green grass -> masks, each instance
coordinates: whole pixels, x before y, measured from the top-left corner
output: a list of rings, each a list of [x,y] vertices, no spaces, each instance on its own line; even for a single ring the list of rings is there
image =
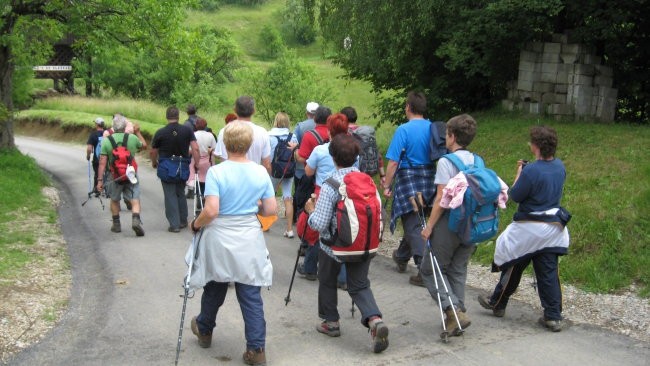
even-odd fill
[[[36,217],[45,217],[49,220],[57,215],[40,191],[42,187],[49,185],[49,180],[40,169],[32,158],[22,155],[16,150],[0,150],[0,171],[4,172],[0,176],[0,205],[3,209],[0,213],[0,230],[3,234],[0,238],[0,278],[8,278],[19,272],[26,264],[39,259],[38,255],[33,254],[30,249],[37,240],[36,233],[26,223]]]

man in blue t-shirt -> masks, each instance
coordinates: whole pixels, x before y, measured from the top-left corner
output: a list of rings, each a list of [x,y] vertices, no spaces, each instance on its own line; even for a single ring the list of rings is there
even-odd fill
[[[423,117],[426,112],[427,104],[426,97],[421,92],[409,92],[405,104],[405,111],[408,121],[398,127],[393,136],[386,155],[388,161],[385,181],[383,185],[385,197],[393,197],[390,226],[391,232],[394,232],[397,219],[401,218],[403,230],[403,237],[398,248],[392,254],[392,258],[396,262],[398,272],[402,273],[406,271],[408,261],[412,258],[419,269],[424,250],[425,242],[419,234],[421,230],[421,223],[418,214],[413,208],[409,200],[410,197],[416,197],[417,192],[422,192],[425,206],[430,206],[435,194],[435,185],[433,184],[435,173],[434,163],[430,159],[430,122]],[[409,282],[415,285],[424,286],[420,274],[410,277]]]

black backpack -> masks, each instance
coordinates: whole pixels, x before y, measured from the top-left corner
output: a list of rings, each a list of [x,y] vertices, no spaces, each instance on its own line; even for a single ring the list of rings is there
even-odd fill
[[[273,178],[291,178],[294,176],[296,163],[294,159],[293,150],[288,148],[288,144],[291,140],[293,133],[289,133],[286,139],[281,139],[277,136],[274,136],[278,141],[274,151],[274,155],[271,164],[272,170],[271,174]]]
[[[362,172],[372,176],[379,172],[379,161],[378,163],[379,154],[377,146],[374,127],[369,126],[359,126],[358,128],[351,130],[351,134],[358,142],[360,146],[359,159],[359,170]]]
[[[449,153],[446,146],[446,123],[441,121],[436,121],[430,123],[430,161],[436,162],[445,154]]]

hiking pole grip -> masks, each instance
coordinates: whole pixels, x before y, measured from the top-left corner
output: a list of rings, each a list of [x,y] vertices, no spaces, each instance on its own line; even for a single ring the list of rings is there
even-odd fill
[[[410,196],[412,197],[409,197],[409,201],[411,204],[414,210],[419,213],[419,208],[414,196]]]
[[[420,209],[424,210],[424,203],[423,196],[422,192],[416,192],[417,200],[418,206],[419,204]]]

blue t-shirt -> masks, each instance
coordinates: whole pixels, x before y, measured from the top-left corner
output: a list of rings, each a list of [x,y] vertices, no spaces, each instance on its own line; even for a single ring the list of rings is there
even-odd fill
[[[526,213],[546,210],[559,207],[566,175],[565,167],[560,159],[555,158],[549,161],[541,160],[537,160],[529,164],[524,167],[518,180],[511,188],[509,194],[511,199],[519,204],[518,211]]]
[[[264,167],[253,162],[242,163],[226,160],[220,164],[212,167],[207,171],[205,186],[205,196],[216,196],[220,197],[219,204],[219,215],[240,215],[255,214],[259,211],[257,201],[274,196],[274,190],[269,175]]]
[[[400,160],[401,149],[405,149],[405,154],[400,164],[400,168],[404,167],[408,168],[410,163],[412,167],[427,165],[431,165],[430,154],[430,121],[423,119],[413,119],[399,126],[396,130],[390,144],[386,154],[387,159],[397,162]]]
[[[321,186],[324,184],[325,180],[331,176],[336,170],[333,159],[329,153],[329,142],[322,145],[316,146],[310,155],[306,162],[309,167],[316,170],[316,185]]]

